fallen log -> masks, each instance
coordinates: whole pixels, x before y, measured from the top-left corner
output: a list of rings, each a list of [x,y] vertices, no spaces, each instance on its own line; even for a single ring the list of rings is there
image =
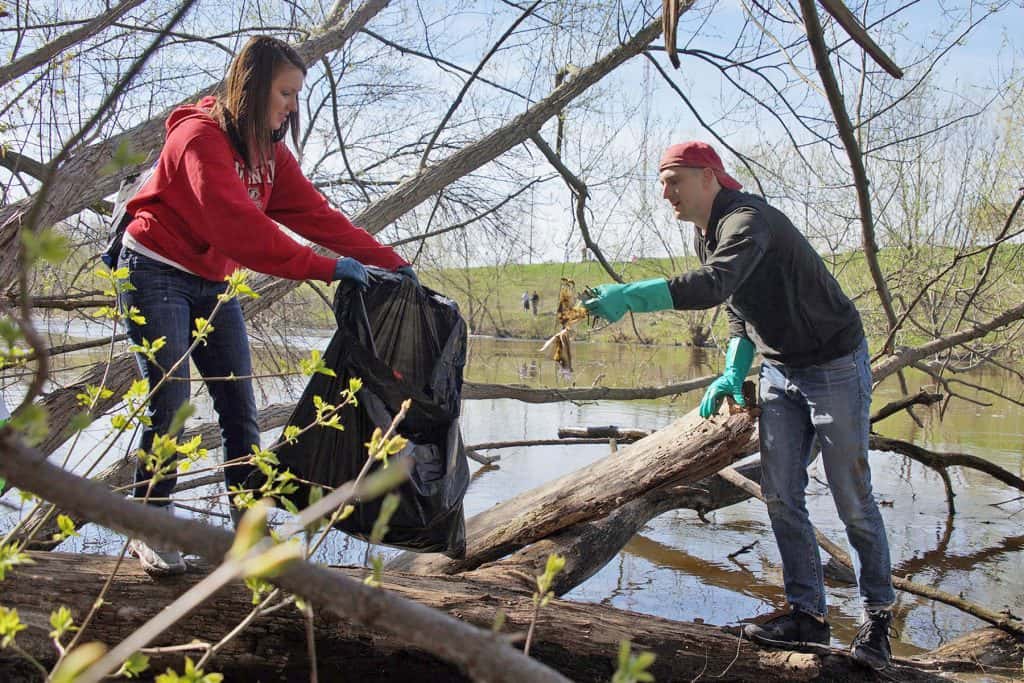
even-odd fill
[[[515,650],[485,631],[387,591],[382,591],[305,561],[292,561],[268,581],[285,591],[300,596],[339,617],[389,635],[404,644],[424,650],[461,668],[471,677],[513,683],[524,680],[562,683],[566,680],[560,674]],[[48,462],[45,455],[22,444],[10,428],[0,428],[0,474],[23,490],[31,491],[67,510],[92,517],[103,526],[156,547],[173,548],[199,555],[212,564],[221,564],[231,547],[233,536],[224,530],[191,520],[178,518],[146,505],[131,502],[96,483],[79,478]],[[9,597],[5,582],[5,600]]]
[[[723,681],[876,680],[874,674],[859,666],[841,650],[825,650],[819,654],[764,649],[713,626],[683,623],[594,604],[582,604],[555,599],[540,612],[531,653],[536,659],[575,681],[610,680],[620,639],[631,640],[634,650],[652,651],[657,657],[651,671],[658,681],[691,680],[703,673]],[[77,621],[86,613],[112,570],[115,558],[55,553],[33,553],[35,564],[20,567],[5,580],[5,606],[16,608],[28,629],[17,635],[19,645],[47,663],[56,655],[48,637],[50,612],[58,605],[68,606]],[[362,674],[374,680],[404,679],[414,669],[418,679],[442,682],[468,680],[454,668],[389,634],[317,609],[314,629],[321,677],[327,680],[356,680]],[[488,629],[500,610],[505,616],[505,633],[521,633],[528,627],[533,611],[530,591],[465,577],[402,575],[388,572],[384,576],[384,590]],[[303,618],[297,610],[288,608],[261,617],[221,650],[208,669],[229,673],[228,680],[254,680],[254,675],[268,670],[293,674],[307,665]],[[86,637],[113,645],[202,578],[202,570],[154,582],[132,563],[126,563],[120,570]],[[251,610],[251,593],[239,583],[228,585],[153,644],[167,646],[196,640],[214,644]],[[904,665],[891,672],[905,682],[941,680],[920,665]],[[153,654],[152,668],[180,665],[180,655]],[[332,572],[360,580],[366,571],[361,568],[332,568]]]
[[[710,475],[737,459],[753,433],[755,420],[746,412],[704,420],[694,411],[671,425],[589,466],[519,495],[467,520],[467,549],[465,558],[454,560],[434,554],[424,555],[402,554],[388,564],[394,570],[418,573],[455,573],[470,570],[575,524],[604,517],[621,505],[651,490],[670,482],[680,483],[693,482]]]
[[[613,438],[621,443],[627,440],[638,440],[644,438],[650,434],[652,430],[632,428],[622,428],[611,425],[609,426],[567,427],[560,427],[557,432],[559,439],[578,438],[601,438],[606,439]]]
[[[990,674],[1018,678],[1024,673],[1024,639],[1017,638],[999,629],[990,627],[976,630],[968,633],[926,653],[920,654],[903,661],[924,665],[931,669],[944,671],[967,672],[982,670]]]
[[[566,558],[565,568],[555,577],[552,588],[556,595],[562,595],[581,584],[606,565],[652,519],[672,509],[692,509],[702,514],[734,504],[748,498],[749,494],[715,474],[692,484],[670,484],[650,491],[618,508],[603,519],[577,524],[527,546],[500,560],[486,564],[463,575],[506,584],[528,580],[543,572],[548,555],[556,553]],[[760,461],[740,465],[736,470],[748,478],[760,480]]]

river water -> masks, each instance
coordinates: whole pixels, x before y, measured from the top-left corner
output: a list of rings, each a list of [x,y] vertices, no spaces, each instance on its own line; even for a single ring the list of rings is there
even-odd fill
[[[672,511],[648,523],[608,565],[565,597],[676,619],[723,625],[784,606],[779,559],[763,503],[751,500],[700,518],[693,511]],[[936,587],[994,609],[1024,614],[1024,504],[1016,491],[975,470],[952,469],[957,514],[948,516],[943,484],[937,474],[899,455],[871,452],[874,487],[888,529],[895,571],[911,580]],[[575,374],[566,378],[551,360],[538,352],[539,342],[473,338],[466,377],[467,381],[523,384],[531,387],[646,386],[677,382],[719,371],[722,358],[717,352],[682,347],[617,344],[575,344]],[[527,404],[511,400],[465,401],[462,424],[466,443],[554,438],[559,427],[610,425],[656,429],[670,423],[699,403],[700,391],[674,398],[649,401]],[[967,453],[988,459],[1018,475],[1024,475],[1024,408],[959,385],[955,389],[971,399],[995,403],[991,407],[954,399],[940,419],[940,408],[915,408],[921,426],[902,413],[875,426],[878,432],[936,450]],[[467,516],[607,456],[607,444],[500,449],[499,467],[476,473],[466,497]],[[950,607],[900,593],[896,609],[900,636],[893,646],[897,654],[910,654],[936,646],[984,624]],[[861,607],[854,587],[829,581],[828,593],[834,645],[848,644],[856,631]],[[846,543],[818,462],[811,467],[808,506],[813,520],[831,539]],[[79,537],[67,541],[61,550],[110,553],[120,550],[119,536],[88,526]],[[361,563],[365,545],[336,532],[317,559],[338,563]],[[1021,382],[1010,372],[977,371],[956,377],[1021,399]],[[295,399],[302,386],[263,381],[258,399],[261,405]],[[875,388],[874,409],[900,396],[895,379]],[[182,494],[184,504],[209,509],[196,491]],[[911,392],[928,381],[924,375],[912,370],[907,377]],[[212,408],[200,396],[198,421],[212,419]],[[0,530],[9,526],[16,515],[0,507]],[[86,447],[103,433],[102,426],[87,431]],[[754,547],[730,560],[729,555],[752,543]],[[265,445],[277,434],[264,434]],[[4,501],[18,503],[9,493]]]
[[[784,607],[781,568],[765,507],[752,500],[708,515],[706,524],[688,509],[667,513],[652,521],[602,571],[565,596],[671,618],[721,624]],[[957,514],[949,516],[943,484],[936,473],[897,454],[871,452],[874,489],[889,533],[894,569],[900,575],[999,610],[1024,611],[1024,505],[1020,500],[996,507],[1020,494],[985,474],[957,468],[951,471]],[[553,437],[559,426],[610,425],[651,428],[665,426],[698,404],[700,391],[671,400],[531,405],[509,400],[465,402],[466,443]],[[957,386],[958,393],[996,405],[987,408],[961,400],[951,402],[941,420],[938,407],[914,409],[924,427],[902,413],[875,425],[879,433],[935,450],[967,453],[987,459],[1020,476],[1024,473],[1024,408]],[[596,379],[608,386],[640,386],[671,383],[720,371],[720,355],[686,347],[647,347],[636,345],[582,344],[574,346],[575,386],[590,386]],[[510,448],[501,451],[501,469],[485,473],[474,482],[467,499],[468,514],[608,455],[608,446]],[[537,386],[568,386],[551,361],[537,356],[537,343],[476,339],[468,379],[484,382],[517,382]],[[896,607],[901,635],[893,649],[903,655],[935,647],[983,623],[947,606],[899,592]],[[861,607],[855,587],[829,582],[827,588],[834,642],[848,644],[856,631]],[[846,540],[818,462],[813,463],[807,504],[815,525],[843,546]],[[1021,384],[1011,372],[973,372],[961,378],[1021,399]],[[895,378],[875,388],[873,409],[901,396]],[[911,392],[927,383],[927,376],[912,370],[907,378]],[[727,556],[756,541],[755,548],[732,559]]]

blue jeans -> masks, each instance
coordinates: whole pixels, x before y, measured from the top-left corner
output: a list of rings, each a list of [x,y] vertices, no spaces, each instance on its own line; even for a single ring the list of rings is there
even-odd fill
[[[807,469],[814,456],[814,444],[817,437],[828,483],[852,550],[860,593],[868,610],[888,608],[894,601],[889,548],[883,521],[872,493],[868,449],[871,378],[866,341],[855,352],[823,364],[802,368],[765,363],[761,367],[759,393],[761,412],[759,427],[762,464],[762,487],[782,561],[786,598],[791,606],[821,617],[827,613],[820,553],[805,504],[805,491],[808,484]]]
[[[220,426],[225,460],[248,455],[259,442],[257,412],[251,378],[252,366],[245,323],[238,299],[226,301],[211,319],[220,294],[226,291],[226,282],[212,282],[124,248],[118,265],[129,268],[131,285],[136,289],[121,294],[121,307],[135,306],[146,320],[144,326],[128,322],[129,337],[138,345],[144,337],[151,342],[165,336],[167,344],[156,353],[156,365],[138,354],[140,369],[152,388],[189,349],[197,316],[208,319],[214,328],[205,341],[193,350],[191,358],[203,377],[246,377],[228,381],[218,380],[206,382]],[[190,367],[188,361],[182,363],[154,395],[146,410],[152,424],[143,428],[140,447],[149,452],[156,434],[166,434],[179,407],[190,399]],[[226,485],[241,484],[252,469],[250,465],[236,465],[225,468]],[[169,498],[177,479],[170,476],[158,481],[149,493],[150,498]],[[143,498],[147,493],[150,474],[141,464],[136,468],[134,496]]]

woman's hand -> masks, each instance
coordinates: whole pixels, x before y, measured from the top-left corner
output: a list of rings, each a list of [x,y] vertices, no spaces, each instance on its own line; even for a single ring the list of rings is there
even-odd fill
[[[368,288],[368,277],[366,269],[358,260],[348,257],[342,257],[337,260],[334,275],[334,280],[346,280],[354,284],[364,290]]]
[[[412,265],[405,265],[396,269],[395,273],[396,272],[411,279],[414,283],[419,284],[419,280],[415,273]]]

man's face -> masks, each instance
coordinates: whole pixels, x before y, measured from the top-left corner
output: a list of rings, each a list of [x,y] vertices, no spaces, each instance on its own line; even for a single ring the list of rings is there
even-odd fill
[[[659,177],[663,190],[663,197],[672,205],[677,219],[693,222],[701,221],[707,218],[703,214],[705,207],[705,169],[681,167],[670,167],[661,172]]]

